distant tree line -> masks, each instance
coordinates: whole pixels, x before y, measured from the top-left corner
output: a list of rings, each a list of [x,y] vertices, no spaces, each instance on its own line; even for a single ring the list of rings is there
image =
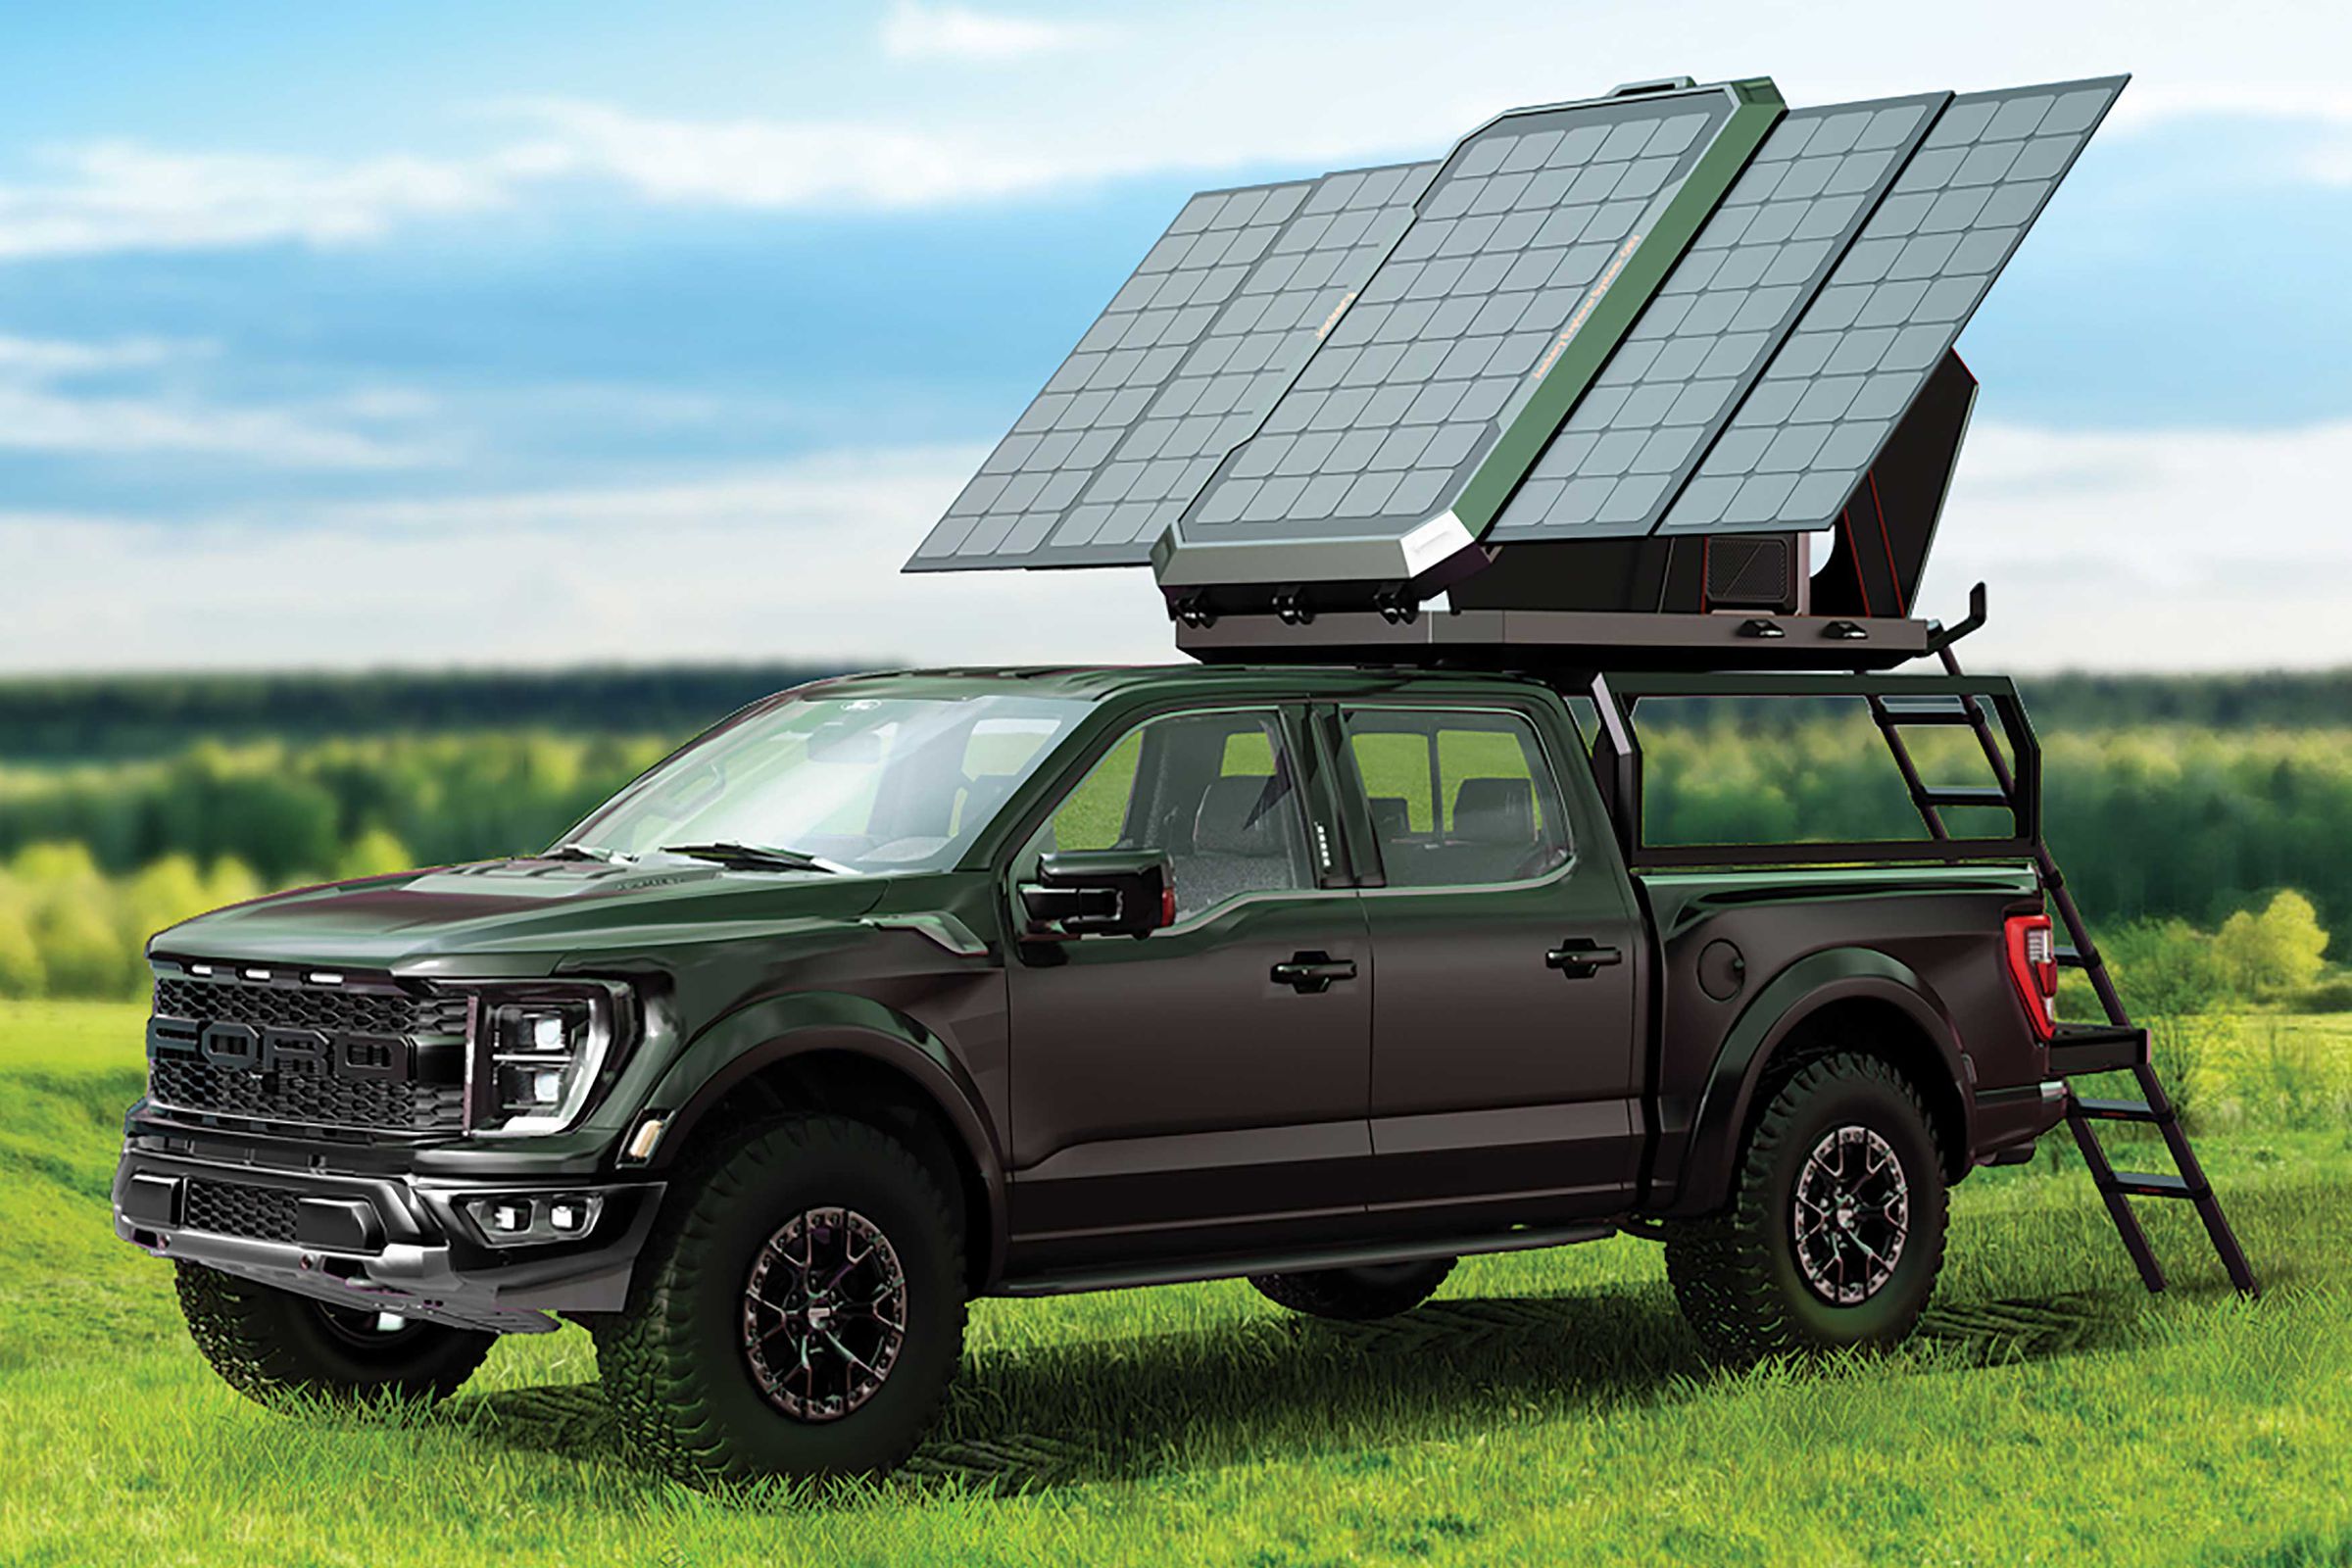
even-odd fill
[[[434,864],[539,849],[674,746],[668,737],[524,734],[400,735],[312,742],[204,743],[169,759],[39,768],[0,768],[0,858],[33,845],[69,843],[84,847],[98,870],[119,876],[177,854],[205,862],[232,858],[274,886],[326,873],[343,864],[348,849],[371,833],[388,835],[419,863]]]
[[[752,700],[842,669],[838,665],[749,663],[738,665],[571,668],[540,671],[384,671],[67,676],[0,680],[0,764],[170,756],[205,741],[303,740],[462,730],[545,729],[568,734],[691,735]]]
[[[2230,731],[2148,725],[2043,735],[2045,833],[2086,913],[2100,922],[2173,917],[2212,926],[2283,887],[2302,889],[2330,927],[2352,919],[2352,729]],[[1720,714],[1702,723],[1645,726],[1646,835],[1654,843],[1752,843],[1810,839],[1921,837],[1922,824],[1873,725],[1859,714],[1760,734]],[[1914,734],[1921,774],[1932,784],[1989,784],[1990,774],[1965,729]],[[1970,807],[1946,814],[1954,832],[1994,836],[2007,833],[2007,813]]]
[[[671,748],[701,715],[667,734],[442,733],[199,744],[164,758],[0,767],[0,993],[124,994],[136,983],[138,939],[162,923],[263,888],[541,849]],[[2180,922],[2217,935],[2215,952],[2240,991],[2305,988],[2327,929],[2352,918],[2352,729],[2230,731],[2146,726],[2054,734],[2045,742],[2047,831],[2079,896],[2105,935],[2132,922]],[[1647,834],[1654,843],[1919,837],[1921,824],[1872,725],[1853,713],[1761,733],[1721,712],[1678,723],[1647,724]],[[1983,763],[1963,730],[1921,735],[1921,770],[1941,783],[1980,782]],[[2306,956],[2281,979],[2247,980],[2270,961],[2234,912],[2268,906],[2284,887],[2310,896],[2275,918],[2266,941]],[[1997,831],[1996,824],[1954,821],[1959,831]]]
[[[689,735],[755,698],[854,665],[771,663],[702,666],[594,667],[539,671],[397,671],[363,673],[187,674],[29,678],[0,681],[0,764],[171,756],[203,741],[304,740],[455,730],[546,730],[568,734]],[[2208,676],[2055,674],[2021,681],[2042,732],[2142,725],[2178,725],[2226,730],[2352,726],[2352,669]],[[1743,722],[1775,728],[1808,721],[1792,705],[1692,703],[1693,717],[1739,711]]]
[[[541,848],[675,744],[670,735],[512,733],[383,736],[305,742],[205,743],[165,759],[0,768],[0,859],[44,843],[82,845],[99,872],[120,877],[178,854],[205,864],[231,858],[272,885],[333,872],[366,835],[382,834],[420,863],[437,863]],[[2175,916],[2208,927],[2284,886],[2306,891],[2329,927],[2352,921],[2352,730],[2226,732],[2155,727],[2055,734],[2045,744],[2047,831],[2086,909],[2104,921]],[[1762,736],[1725,721],[1647,728],[1648,836],[1658,844],[1920,836],[1920,823],[1871,724],[1854,715]],[[1964,730],[1922,736],[1921,770],[1939,782],[1978,783],[1984,773]],[[1954,821],[1965,832],[1995,826]]]

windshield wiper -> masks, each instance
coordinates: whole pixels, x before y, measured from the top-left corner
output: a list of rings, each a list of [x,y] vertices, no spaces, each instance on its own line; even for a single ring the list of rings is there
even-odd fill
[[[616,865],[632,862],[636,858],[607,847],[577,842],[566,842],[541,854],[537,858],[548,859],[582,859]]]
[[[834,872],[838,867],[815,857],[795,851],[729,841],[711,843],[661,846],[663,853],[710,860],[735,868]]]

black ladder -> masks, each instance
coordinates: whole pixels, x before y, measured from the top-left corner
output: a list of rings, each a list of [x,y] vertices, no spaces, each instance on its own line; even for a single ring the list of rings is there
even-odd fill
[[[2061,1079],[2121,1070],[2132,1072],[2141,1092],[2138,1100],[2086,1099],[2068,1088],[2067,1123],[2128,1250],[2149,1292],[2163,1291],[2167,1278],[2129,1200],[2135,1197],[2190,1200],[2235,1289],[2251,1297],[2260,1294],[2257,1282],[2151,1062],[2148,1030],[2132,1024],[2038,825],[2038,813],[2021,809],[2017,778],[1977,697],[1889,698],[1872,695],[1868,705],[1932,837],[1951,838],[1942,811],[1961,807],[2006,808],[2021,826],[2031,821],[2033,855],[2040,880],[2072,945],[2057,950],[2059,963],[2085,972],[2100,1001],[2107,1023],[2059,1023],[2049,1047],[2050,1071]],[[1965,726],[1973,730],[1997,785],[1960,788],[1925,784],[1900,731],[1926,725]],[[2118,1172],[2094,1131],[2098,1121],[2139,1123],[2159,1129],[2177,1174]],[[1946,673],[1956,679],[1963,673],[1948,641],[1936,650]]]

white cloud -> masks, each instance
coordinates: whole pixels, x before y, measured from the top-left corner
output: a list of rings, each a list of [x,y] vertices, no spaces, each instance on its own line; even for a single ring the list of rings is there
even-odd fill
[[[161,523],[101,516],[0,514],[0,621],[11,628],[0,661],[19,668],[509,663],[783,659],[906,662],[1163,661],[1173,656],[1169,629],[1148,572],[901,574],[897,568],[981,459],[984,447],[859,451],[668,484],[378,501]],[[1921,612],[1956,620],[1973,580],[1991,583],[1993,619],[1967,649],[1975,667],[2212,668],[2352,663],[2341,584],[2352,579],[2352,536],[2334,523],[2340,475],[2352,466],[2352,422],[2286,432],[2062,433],[1994,425],[1979,429],[1945,518]]]
[[[285,242],[326,246],[376,238],[401,221],[474,213],[505,203],[514,176],[535,172],[529,147],[503,151],[475,161],[439,161],[398,155],[345,162],[297,157],[168,151],[122,141],[49,150],[41,162],[54,172],[45,180],[0,186],[0,260],[128,251],[205,249]]]
[[[0,335],[0,380],[66,378],[114,370],[151,368],[212,351],[213,344],[183,340],[136,338],[98,343],[27,338]]]
[[[548,101],[525,108],[544,132],[544,171],[616,181],[649,199],[665,203],[760,210],[928,206],[984,200],[1056,184],[1085,174],[1112,172],[1086,159],[992,145],[987,138],[947,136],[851,123],[761,121],[696,122],[645,117],[592,104]]]
[[[1828,2],[1797,15],[1717,0],[1682,7],[1497,7],[1475,26],[1418,0],[1359,0],[1343,28],[1314,7],[1263,2],[1240,17],[1162,9],[1123,12],[1114,24],[1042,19],[907,0],[883,15],[882,44],[899,58],[1019,59],[1116,36],[1118,68],[1025,74],[1014,95],[990,72],[961,73],[911,94],[850,67],[808,82],[789,114],[547,100],[517,106],[530,127],[454,155],[335,158],[165,149],[122,140],[48,150],[36,175],[0,181],[0,259],[279,244],[337,246],[374,240],[406,223],[478,216],[603,183],[662,204],[775,211],[965,204],[1143,172],[1180,172],[1207,183],[1243,168],[1323,169],[1437,150],[1499,108],[1597,93],[1613,79],[1682,70],[1706,80],[1782,66],[1791,102],[1825,102],[1948,83],[1961,89],[2138,68],[2110,137],[2189,116],[2256,117],[2284,126],[2278,167],[2290,179],[2352,181],[2352,102],[2334,63],[2352,54],[2352,11],[2314,11],[2305,0],[2252,0],[2229,9],[2181,6],[2167,16],[2127,0],[1987,0],[1965,26],[1888,27],[1881,7]]]
[[[387,468],[424,461],[426,449],[348,429],[318,412],[219,406],[174,390],[88,393],[72,384],[92,375],[164,369],[215,352],[210,343],[142,338],[96,342],[0,337],[0,450],[75,454],[173,454],[231,459],[274,467]],[[396,416],[397,394],[358,394],[336,413],[360,418]]]
[[[285,516],[241,515],[169,524],[76,514],[0,514],[0,668],[502,664],[788,658],[928,663],[993,661],[1150,661],[1170,658],[1165,618],[1147,572],[1099,573],[1083,583],[1045,574],[899,575],[899,564],[985,455],[984,446],[858,452],[680,484],[340,505]]]
[[[50,151],[44,162],[57,172],[45,181],[0,185],[0,262],[67,256],[228,249],[277,244],[331,248],[377,240],[406,223],[510,210],[563,183],[606,183],[662,204],[765,211],[921,207],[969,203],[1153,167],[1154,159],[1021,139],[836,121],[685,120],[646,116],[589,103],[544,101],[506,107],[532,122],[532,135],[469,157],[437,160],[401,156],[349,163],[280,157],[171,152],[127,143]]]
[[[1102,27],[986,13],[956,4],[930,5],[902,0],[889,11],[881,34],[884,50],[890,57],[907,59],[943,58],[990,62],[1004,62],[1070,49],[1102,36]]]
[[[1931,565],[1929,611],[1958,619],[1968,584],[1983,578],[1990,584],[1991,621],[1970,647],[1971,663],[2049,667],[2212,668],[2352,663],[2352,622],[2344,614],[2345,585],[2352,582],[2352,531],[2340,526],[2342,475],[2352,469],[2352,421],[2278,431],[2187,430],[2062,433],[1991,424],[1971,435]]]

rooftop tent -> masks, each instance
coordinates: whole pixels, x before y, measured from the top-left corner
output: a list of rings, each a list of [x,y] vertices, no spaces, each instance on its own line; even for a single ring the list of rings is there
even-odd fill
[[[1909,612],[1976,388],[1951,349],[1959,332],[2124,85],[2121,77],[1964,95],[1937,93],[1788,111],[1770,82],[1639,84],[1591,101],[1511,112],[1474,130],[1443,159],[1195,196],[908,563],[910,571],[1146,564],[1194,620],[1304,603],[1404,615],[1442,592],[1452,609],[1652,612],[1752,608],[1884,618]],[[1827,530],[1830,553],[1814,571],[1808,537]]]

